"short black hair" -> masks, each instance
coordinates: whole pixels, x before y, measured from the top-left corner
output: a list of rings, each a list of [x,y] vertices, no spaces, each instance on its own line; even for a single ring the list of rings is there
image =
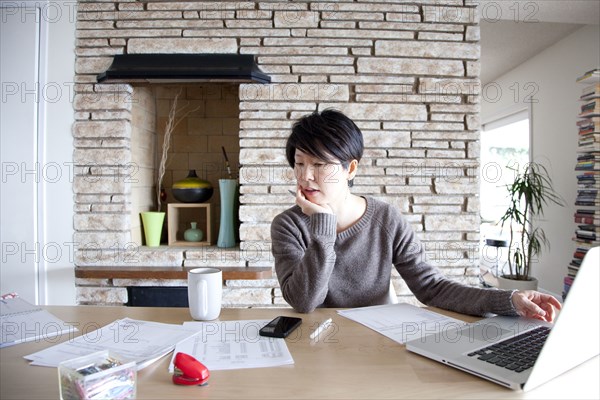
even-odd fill
[[[297,149],[321,160],[331,162],[340,162],[346,170],[353,159],[358,161],[362,158],[364,147],[363,136],[361,131],[351,119],[341,112],[333,109],[326,109],[321,112],[317,111],[302,117],[294,123],[291,134],[286,142],[286,157],[289,164],[293,169],[295,162],[295,153]],[[352,180],[348,183],[352,187]]]

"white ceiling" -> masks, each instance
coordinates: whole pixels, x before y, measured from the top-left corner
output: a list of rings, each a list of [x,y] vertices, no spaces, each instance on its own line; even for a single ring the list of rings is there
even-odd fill
[[[600,0],[478,0],[479,5],[481,36],[481,81],[483,85],[487,84],[568,35],[586,24],[593,24],[598,25],[600,21]]]

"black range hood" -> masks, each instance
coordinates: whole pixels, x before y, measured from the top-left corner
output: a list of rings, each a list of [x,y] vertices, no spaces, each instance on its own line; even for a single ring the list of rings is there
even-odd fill
[[[106,72],[98,74],[97,79],[98,83],[126,82],[131,83],[139,82],[158,83],[201,82],[225,82],[270,83],[271,78],[260,70],[256,64],[253,55],[246,54],[242,55],[238,54],[127,54],[125,55],[115,55],[112,64]]]

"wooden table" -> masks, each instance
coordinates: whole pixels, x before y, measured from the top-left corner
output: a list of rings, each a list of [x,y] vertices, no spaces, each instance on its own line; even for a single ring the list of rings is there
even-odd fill
[[[300,316],[303,320],[302,327],[286,341],[295,362],[294,365],[269,368],[212,371],[209,385],[204,387],[175,386],[167,369],[170,359],[170,355],[143,369],[138,375],[138,399],[174,399],[195,398],[242,399],[337,398],[341,399],[362,398],[371,399],[394,398],[427,399],[470,398],[474,399],[525,398],[556,399],[575,398],[600,398],[598,378],[600,369],[599,356],[530,392],[513,391],[406,351],[405,347],[359,324],[339,316],[334,309],[320,309],[310,314],[299,314],[287,309],[223,309],[220,320],[270,319],[278,315]],[[59,392],[56,368],[29,366],[23,356],[47,347],[52,343],[41,342],[23,344],[0,349],[0,399],[59,399]],[[66,322],[78,322],[80,326],[102,326],[122,317],[178,324],[191,319],[187,308],[148,308],[81,306],[49,306],[48,310]],[[310,341],[308,336],[317,325],[328,317],[332,317],[334,329],[327,330],[328,335],[318,342]],[[474,319],[455,314],[443,312],[448,315],[469,321]]]

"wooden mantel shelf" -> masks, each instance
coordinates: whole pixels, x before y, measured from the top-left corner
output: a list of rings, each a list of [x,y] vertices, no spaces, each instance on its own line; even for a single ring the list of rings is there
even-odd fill
[[[181,268],[177,267],[75,267],[75,277],[86,279],[174,279],[187,280],[187,273],[192,267]],[[272,277],[272,269],[268,267],[228,267],[226,268],[221,268],[223,272],[223,280],[248,280],[267,279]]]

